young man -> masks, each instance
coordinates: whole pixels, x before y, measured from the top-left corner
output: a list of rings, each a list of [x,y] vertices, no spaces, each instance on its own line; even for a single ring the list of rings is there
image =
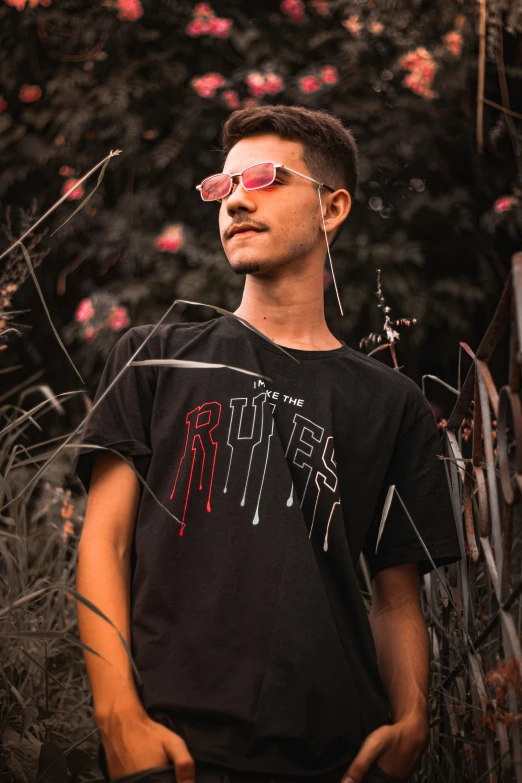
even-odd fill
[[[460,554],[434,417],[416,383],[381,363],[353,350],[331,333],[324,319],[323,274],[327,248],[349,214],[357,185],[357,149],[352,135],[332,116],[298,107],[274,106],[235,111],[224,126],[224,176],[207,179],[199,187],[204,200],[217,200],[222,244],[234,273],[245,275],[244,295],[237,313],[262,334],[225,315],[202,323],[160,324],[134,360],[178,359],[230,365],[250,371],[250,375],[229,369],[129,366],[91,416],[83,441],[114,450],[101,453],[83,446],[76,469],[89,494],[77,573],[77,590],[110,618],[130,647],[140,677],[136,685],[126,651],[113,627],[81,603],[78,612],[82,642],[100,655],[84,653],[101,737],[101,762],[107,779],[217,783],[309,781],[321,783],[405,781],[426,743],[429,645],[419,600],[419,576],[433,567],[399,501],[394,497],[383,531],[379,527],[388,488],[395,485],[436,565],[457,561]],[[103,373],[95,402],[155,328],[149,325],[131,328],[114,347]],[[372,609],[367,617],[355,568],[363,550],[373,577]],[[145,491],[128,462],[132,463],[155,495]]]

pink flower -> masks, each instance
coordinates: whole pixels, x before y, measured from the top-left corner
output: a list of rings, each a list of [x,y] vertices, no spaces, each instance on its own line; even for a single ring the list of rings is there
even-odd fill
[[[282,78],[272,72],[268,72],[265,77],[265,92],[268,92],[270,94],[277,94],[282,90],[283,84]]]
[[[408,52],[399,59],[399,64],[403,69],[412,70],[416,68],[424,61],[432,62],[432,58],[428,51],[423,47],[418,47],[417,49],[410,52]]]
[[[88,342],[92,342],[96,334],[96,332],[95,328],[91,325],[90,325],[85,328],[84,333],[85,338]]]
[[[222,92],[222,97],[226,104],[229,109],[233,110],[239,108],[240,104],[239,99],[237,92],[231,90],[227,90]]]
[[[518,202],[515,198],[507,196],[503,196],[495,201],[494,206],[494,211],[498,213],[509,210]]]
[[[143,9],[140,0],[116,0],[116,6],[119,12],[118,14],[118,18],[123,21],[136,21],[143,16]]]
[[[7,107],[8,105],[7,103],[1,95],[0,98],[0,112],[4,111]]]
[[[67,166],[61,166],[59,170],[59,175],[68,177],[72,175],[73,173],[73,169]]]
[[[42,94],[42,90],[38,85],[34,85],[22,84],[19,90],[19,97],[20,101],[27,103],[33,102],[39,100]]]
[[[418,47],[417,49],[405,55],[398,61],[402,68],[411,71],[403,80],[402,84],[423,97],[429,99],[439,97],[431,88],[432,81],[437,71],[437,65],[428,51],[423,47]]]
[[[332,279],[331,275],[330,274],[327,270],[323,270],[323,288],[326,290],[330,283]]]
[[[320,73],[320,77],[323,83],[330,84],[334,84],[338,82],[338,76],[336,68],[332,66],[324,66]]]
[[[271,71],[264,75],[259,72],[251,72],[246,78],[246,83],[248,84],[250,93],[255,96],[262,97],[265,93],[276,94],[281,91],[283,84],[282,78]]]
[[[200,3],[195,6],[193,12],[194,16],[207,16],[212,17],[214,16],[214,12],[210,5],[206,3]]]
[[[81,300],[78,306],[74,316],[76,320],[82,323],[89,320],[94,314],[94,309],[91,300],[88,298]]]
[[[66,200],[77,200],[83,197],[84,193],[83,184],[73,190],[68,196]],[[65,195],[79,180],[77,179],[71,178],[67,179],[62,188],[61,195]]]
[[[162,250],[174,253],[184,244],[183,233],[181,224],[171,224],[165,228],[161,234],[155,239],[155,245]]]
[[[195,37],[209,33],[211,29],[211,22],[204,21],[203,19],[198,17],[192,20],[187,26],[186,31],[189,36]]]
[[[432,80],[437,70],[437,66],[435,62],[431,61],[422,63],[414,72],[420,75],[422,79],[428,82]]]
[[[384,26],[381,22],[373,20],[369,25],[369,29],[372,34],[376,35],[380,35],[383,31],[384,30]]]
[[[329,14],[328,0],[310,0],[310,4],[315,11],[319,14],[324,16]]]
[[[210,35],[217,38],[227,38],[229,34],[229,29],[232,23],[232,19],[214,17],[210,23]]]
[[[211,72],[199,77],[195,77],[191,80],[191,84],[201,97],[214,97],[216,89],[217,89],[225,84],[225,78],[220,74]]]
[[[311,76],[302,77],[299,81],[301,91],[305,93],[309,93],[314,92],[321,87],[321,84],[315,76],[309,75]]]
[[[10,6],[17,9],[19,11],[20,11],[24,10],[25,6],[26,0],[5,0],[6,4]]]
[[[109,317],[109,321],[111,326],[114,330],[118,331],[128,326],[130,323],[127,310],[125,307],[113,307],[113,308]]]
[[[307,19],[304,3],[300,0],[282,0],[280,7],[281,11],[287,15],[294,24],[303,24]]]
[[[414,71],[407,75],[403,80],[402,84],[410,89],[415,93],[420,95],[425,98],[430,99],[439,97],[438,93],[431,90],[426,81],[418,71]]]
[[[247,75],[245,82],[248,84],[250,93],[255,96],[260,96],[264,95],[265,91],[265,78],[261,73],[257,72],[253,72]]]
[[[259,101],[255,98],[253,97],[248,97],[244,99],[243,104],[243,108],[251,108],[256,106],[259,105]]]
[[[358,35],[363,26],[359,21],[358,15],[351,15],[348,19],[343,22],[343,24],[346,28],[350,32],[355,36],[359,36]]]
[[[456,31],[451,31],[443,37],[443,41],[447,47],[456,58],[460,57],[462,51],[463,41],[462,35]]]

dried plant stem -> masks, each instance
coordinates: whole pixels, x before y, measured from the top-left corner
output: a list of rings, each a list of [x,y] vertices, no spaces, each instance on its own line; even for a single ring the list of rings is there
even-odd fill
[[[0,260],[2,258],[17,248],[18,244],[20,243],[56,209],[59,205],[65,201],[71,192],[79,187],[101,166],[107,161],[107,162],[113,157],[120,154],[121,150],[114,151],[111,151],[108,156],[101,161],[86,174],[77,182],[35,223],[17,240],[6,250],[0,254]]]
[[[480,17],[479,28],[479,60],[478,75],[477,98],[477,123],[476,127],[477,139],[477,152],[483,153],[483,116],[484,94],[485,71],[486,57],[485,59],[486,37],[486,0],[478,0]]]
[[[483,103],[490,105],[490,106],[499,110],[512,117],[522,119],[522,114],[512,110],[512,109],[508,108],[486,98],[483,98]]]

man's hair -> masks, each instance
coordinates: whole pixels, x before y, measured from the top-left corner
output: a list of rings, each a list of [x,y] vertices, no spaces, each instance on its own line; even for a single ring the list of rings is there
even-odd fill
[[[232,113],[224,125],[222,133],[222,143],[223,163],[234,145],[244,138],[265,133],[272,133],[285,140],[301,143],[303,150],[303,161],[314,178],[334,189],[345,188],[354,202],[359,176],[358,152],[356,142],[351,132],[335,117],[323,110],[311,110],[301,106],[269,105],[237,110]]]

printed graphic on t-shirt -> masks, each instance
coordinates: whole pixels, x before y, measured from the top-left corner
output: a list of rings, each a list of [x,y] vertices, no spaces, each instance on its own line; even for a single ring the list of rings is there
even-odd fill
[[[250,398],[244,396],[231,398],[228,404],[214,400],[200,403],[185,415],[186,433],[184,450],[179,460],[170,499],[175,501],[181,523],[179,534],[183,535],[186,524],[189,501],[195,495],[205,498],[206,512],[211,512],[213,505],[219,503],[220,493],[226,494],[228,502],[237,502],[238,507],[255,508],[251,521],[255,525],[262,523],[262,498],[275,428],[273,413],[278,405],[288,405],[293,409],[302,407],[305,400],[265,389]],[[340,504],[333,436],[327,435],[324,426],[296,410],[291,412],[293,426],[287,444],[283,444],[289,469],[287,507],[298,502],[309,531],[309,537],[321,542],[324,550],[328,550],[328,535],[336,509]],[[216,466],[225,459],[227,465],[223,486],[215,486]],[[264,381],[255,381],[255,389],[265,386]]]

